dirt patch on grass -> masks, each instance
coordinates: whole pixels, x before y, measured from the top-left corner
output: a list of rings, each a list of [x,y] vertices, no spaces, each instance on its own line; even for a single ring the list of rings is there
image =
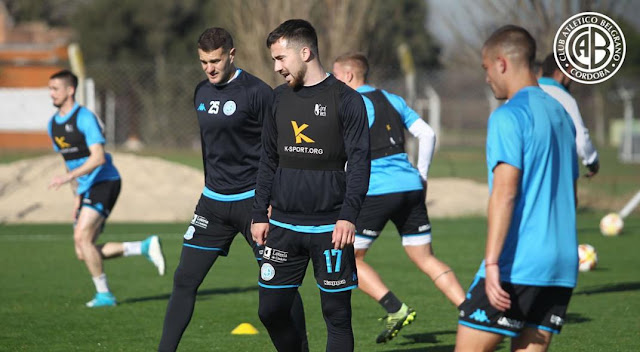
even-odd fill
[[[153,157],[145,157],[123,153],[113,153],[113,159],[122,176],[122,192],[109,221],[117,222],[163,222],[188,221],[192,216],[195,206],[203,188],[203,176],[201,171],[192,168]],[[22,160],[0,166],[0,223],[30,223],[71,222],[73,199],[70,186],[64,186],[57,191],[48,190],[47,186],[52,177],[65,171],[61,157],[56,155]],[[435,178],[429,180],[428,205],[430,217],[452,217],[464,215],[485,215],[488,194],[487,186],[470,180],[450,178]]]

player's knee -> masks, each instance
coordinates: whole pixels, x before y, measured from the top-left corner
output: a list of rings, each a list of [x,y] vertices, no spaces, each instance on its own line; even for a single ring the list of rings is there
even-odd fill
[[[332,293],[322,293],[333,296],[322,300],[322,311],[325,318],[330,325],[336,327],[351,327],[351,314],[350,303],[351,291],[346,292]]]
[[[91,238],[85,233],[81,231],[76,230],[74,233],[74,242],[75,246],[79,249],[90,245],[93,245]]]
[[[295,292],[288,292],[288,290],[265,290],[261,289],[259,303],[258,315],[260,319],[265,326],[270,326],[277,323],[290,315],[291,306]]]
[[[178,266],[174,274],[174,288],[177,289],[193,291],[195,292],[204,279],[200,277],[191,273],[182,266]]]
[[[276,304],[269,304],[261,300],[259,305],[258,314],[261,321],[265,326],[271,326],[281,320],[283,316],[288,316],[289,312],[280,305]]]

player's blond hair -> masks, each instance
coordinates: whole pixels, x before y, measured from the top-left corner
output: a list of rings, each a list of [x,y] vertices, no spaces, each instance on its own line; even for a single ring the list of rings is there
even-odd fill
[[[367,57],[363,54],[359,52],[348,52],[337,57],[334,62],[342,65],[349,66],[352,70],[355,76],[359,79],[366,81],[368,76],[369,69],[369,65]]]

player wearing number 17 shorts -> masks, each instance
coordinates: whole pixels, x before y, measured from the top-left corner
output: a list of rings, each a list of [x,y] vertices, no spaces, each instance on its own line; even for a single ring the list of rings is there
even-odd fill
[[[308,22],[303,20],[290,20],[283,23],[268,35],[267,45],[270,49],[276,71],[283,75],[288,84],[277,87],[272,117],[265,118],[263,134],[263,152],[260,162],[253,215],[252,234],[259,244],[266,241],[259,283],[259,315],[278,351],[297,351],[298,337],[294,332],[295,324],[287,315],[304,277],[309,260],[313,262],[314,274],[320,293],[322,309],[327,328],[327,351],[352,351],[354,344],[351,322],[351,290],[358,286],[354,254],[355,222],[367,189],[370,164],[368,129],[364,104],[358,93],[325,72],[319,60],[316,31]],[[269,204],[272,208],[271,220],[266,217]]]

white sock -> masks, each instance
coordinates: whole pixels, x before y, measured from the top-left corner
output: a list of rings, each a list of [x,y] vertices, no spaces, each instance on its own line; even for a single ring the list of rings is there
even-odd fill
[[[123,256],[128,256],[141,255],[142,253],[141,246],[142,242],[141,241],[138,241],[134,242],[123,242],[123,247],[124,253],[123,251]]]
[[[100,276],[92,278],[93,281],[97,292],[100,293],[106,293],[110,291],[108,286],[106,274],[102,273]]]

